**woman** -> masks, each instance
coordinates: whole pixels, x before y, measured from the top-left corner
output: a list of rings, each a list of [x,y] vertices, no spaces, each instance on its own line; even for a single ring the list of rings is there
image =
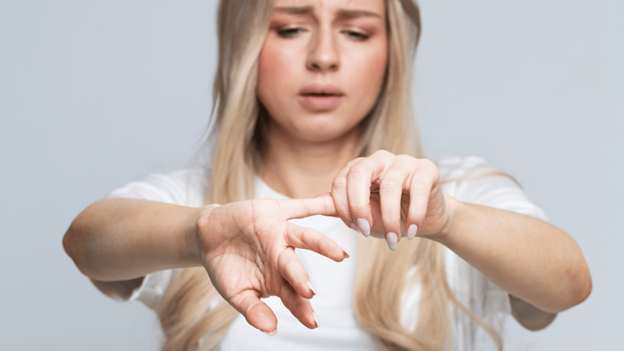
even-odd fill
[[[116,298],[141,300],[158,312],[165,338],[163,350],[303,349],[475,350],[477,326],[489,333],[500,350],[503,344],[496,331],[496,312],[510,312],[524,327],[534,330],[546,327],[558,313],[585,300],[591,291],[591,277],[579,247],[567,234],[543,221],[544,216],[508,176],[496,172],[479,158],[444,158],[436,164],[422,157],[410,107],[410,67],[420,31],[419,9],[411,0],[274,0],[230,0],[220,2],[218,23],[219,65],[214,87],[216,114],[211,163],[207,170],[185,170],[166,175],[154,175],[114,191],[110,198],[93,203],[75,219],[64,238],[64,247],[79,268],[103,292]]]

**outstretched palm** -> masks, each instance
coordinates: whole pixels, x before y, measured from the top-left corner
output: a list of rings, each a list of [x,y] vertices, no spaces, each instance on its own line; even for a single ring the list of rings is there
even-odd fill
[[[218,292],[256,328],[269,333],[276,330],[277,320],[274,314],[267,305],[260,300],[261,297],[278,296],[293,315],[309,328],[314,328],[318,326],[311,306],[308,300],[314,296],[308,274],[294,250],[296,248],[311,250],[339,262],[348,256],[335,242],[317,231],[290,223],[288,219],[306,217],[314,215],[335,215],[335,209],[331,197],[300,200],[278,200],[266,199],[238,202],[214,208],[201,217],[198,222],[198,239],[202,252],[202,262]]]

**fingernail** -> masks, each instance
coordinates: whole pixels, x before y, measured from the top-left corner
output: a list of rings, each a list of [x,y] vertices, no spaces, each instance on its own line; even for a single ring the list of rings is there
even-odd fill
[[[275,330],[269,333],[265,332],[262,333],[265,333],[267,335],[271,336],[275,336],[277,333],[277,329],[275,329]]]
[[[350,256],[345,249],[340,246],[339,246],[340,248],[344,253],[346,257],[344,258],[349,258]]]
[[[307,285],[313,293],[315,295],[316,295],[316,291],[312,283],[310,282],[312,281],[307,281],[306,283]]]
[[[313,312],[313,316],[316,323],[316,328],[319,328],[320,325],[317,317],[315,313],[316,312]]]
[[[350,226],[351,229],[359,233],[362,233],[355,223],[351,223]]]
[[[370,226],[369,222],[365,219],[361,218],[358,218],[357,221],[357,225],[364,236],[367,237],[370,235]]]
[[[398,237],[395,233],[391,232],[389,232],[386,236],[387,244],[391,251],[395,251],[397,247],[398,243]]]
[[[408,240],[412,240],[416,235],[418,227],[414,224],[411,224],[408,229],[407,236]]]

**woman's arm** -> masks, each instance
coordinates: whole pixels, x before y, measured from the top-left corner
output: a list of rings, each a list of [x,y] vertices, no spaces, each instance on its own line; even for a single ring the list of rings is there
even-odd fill
[[[150,273],[162,270],[195,266],[201,265],[195,241],[196,223],[199,216],[206,209],[180,206],[144,200],[111,198],[98,201],[88,207],[76,217],[63,238],[63,244],[66,252],[73,260],[80,271],[94,281],[109,282],[132,281],[140,283],[140,278]]]
[[[339,216],[346,224],[359,229],[363,234],[385,238],[391,251],[395,249],[402,236],[411,239],[416,236],[436,240],[445,245],[503,289],[520,300],[512,300],[512,308],[524,307],[525,322],[534,317],[553,318],[547,314],[557,313],[584,301],[591,291],[591,280],[588,268],[581,251],[572,238],[559,229],[543,221],[524,215],[488,207],[462,203],[442,191],[438,169],[431,161],[403,155],[394,155],[386,151],[379,151],[369,157],[353,160],[335,179],[332,188],[332,196]],[[519,311],[512,311],[521,318]]]
[[[268,333],[276,332],[277,318],[260,297],[278,296],[293,315],[309,328],[319,327],[309,300],[314,296],[314,289],[307,272],[295,252],[295,248],[310,250],[339,262],[349,256],[336,243],[319,232],[292,224],[289,219],[320,215],[334,215],[335,211],[331,198],[298,200],[255,200],[236,202],[221,206],[213,205],[198,209],[142,200],[118,199],[101,200],[90,206],[74,220],[63,240],[67,252],[82,272],[93,280],[97,287],[106,294],[127,297],[132,288],[140,285],[143,275],[161,270],[203,265],[218,292],[256,328]]]
[[[499,209],[460,202],[449,196],[444,196],[452,214],[443,230],[428,237],[441,243],[446,246],[467,262],[485,275],[498,286],[513,295],[546,312],[555,313],[565,310],[584,301],[591,292],[592,286],[589,269],[577,244],[570,236],[556,227],[533,217]]]

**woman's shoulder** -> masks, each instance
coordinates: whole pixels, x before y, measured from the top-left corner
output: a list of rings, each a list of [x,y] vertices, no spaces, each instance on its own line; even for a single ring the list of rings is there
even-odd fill
[[[207,170],[200,168],[188,168],[162,173],[152,173],[139,180],[131,182],[115,190],[109,194],[109,197],[130,198],[141,199],[194,207],[199,207],[203,205],[203,197],[207,182]]]

